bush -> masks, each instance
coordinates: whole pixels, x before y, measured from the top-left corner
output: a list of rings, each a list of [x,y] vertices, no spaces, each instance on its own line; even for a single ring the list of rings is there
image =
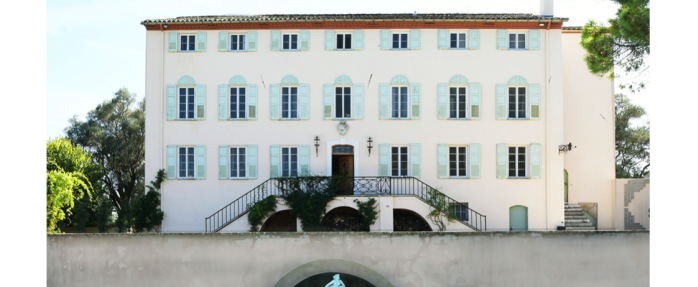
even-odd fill
[[[353,200],[357,205],[359,214],[360,214],[364,225],[367,230],[365,231],[370,231],[370,226],[374,224],[377,218],[378,213],[376,204],[378,202],[375,198],[371,198],[363,203],[357,199]]]
[[[249,232],[256,232],[259,230],[258,226],[261,225],[263,220],[276,211],[277,203],[275,195],[271,195],[253,204],[248,205],[249,210],[248,217],[248,222],[250,226]]]
[[[157,226],[161,225],[165,213],[161,211],[159,207],[161,202],[159,198],[159,190],[165,177],[164,169],[162,169],[157,172],[155,181],[151,181],[151,186],[146,186],[149,190],[144,196],[140,197],[135,201],[132,212],[133,212],[133,225],[135,229],[135,232],[149,231]]]
[[[106,198],[101,198],[101,201],[98,206],[96,214],[96,225],[99,232],[102,233],[107,232],[109,228],[113,224],[112,220],[113,220],[112,216],[113,206],[110,200]]]
[[[320,231],[324,230],[321,221],[325,213],[327,205],[336,195],[339,188],[340,180],[344,177],[338,176],[327,177],[323,176],[300,176],[292,178],[279,178],[277,182],[277,187],[283,194],[282,198],[291,209],[290,213],[301,220],[301,226],[304,231]]]

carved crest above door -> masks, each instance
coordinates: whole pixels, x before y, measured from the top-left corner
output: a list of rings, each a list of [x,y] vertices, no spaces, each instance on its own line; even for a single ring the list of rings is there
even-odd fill
[[[340,121],[337,127],[338,131],[339,131],[340,135],[344,136],[347,132],[349,128],[348,123],[347,125],[346,121]]]

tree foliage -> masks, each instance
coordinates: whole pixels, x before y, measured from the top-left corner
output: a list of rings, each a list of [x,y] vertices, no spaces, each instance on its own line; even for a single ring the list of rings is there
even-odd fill
[[[262,225],[263,220],[276,211],[277,203],[275,195],[271,195],[253,204],[249,204],[248,207],[249,212],[248,215],[248,223],[250,226],[249,232],[255,232],[259,231],[259,226]],[[264,196],[264,192],[262,190],[262,197]]]
[[[288,178],[279,178],[276,185],[283,195],[282,197],[291,209],[290,214],[295,217],[300,219],[303,231],[323,231],[324,229],[321,223],[326,211],[327,205],[336,195],[340,182],[343,177],[334,175],[330,177],[322,176],[303,176]]]
[[[357,199],[353,200],[357,204],[358,212],[361,216],[362,221],[364,226],[367,230],[365,231],[370,231],[370,226],[374,224],[377,218],[379,212],[377,209],[377,201],[375,198],[371,198],[366,201],[360,201]]]
[[[159,207],[161,202],[159,198],[160,194],[159,192],[161,185],[165,178],[165,173],[163,168],[157,172],[155,181],[150,181],[151,185],[146,187],[150,190],[145,195],[138,198],[133,207],[133,213],[134,217],[133,222],[134,228],[136,232],[150,231],[150,230],[155,229],[156,226],[160,226],[164,217],[164,212]]]
[[[615,97],[615,119],[616,123],[615,127],[616,157],[616,178],[640,178],[649,174],[650,160],[650,133],[649,122],[641,126],[633,127],[631,121],[642,118],[646,113],[644,108],[633,104],[627,97],[618,93]]]

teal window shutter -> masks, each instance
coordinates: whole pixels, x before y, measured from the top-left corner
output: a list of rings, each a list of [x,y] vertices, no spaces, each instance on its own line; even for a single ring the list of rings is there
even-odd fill
[[[381,50],[389,50],[391,46],[390,45],[390,30],[382,30],[380,31],[381,43]]]
[[[175,120],[176,118],[176,85],[167,85],[166,90],[166,120]]]
[[[472,83],[474,84],[470,84],[470,113],[471,119],[480,119],[481,105],[481,85],[477,83]]]
[[[256,120],[257,118],[257,92],[258,94],[257,85],[255,84],[249,84],[247,87],[247,116],[249,120]]]
[[[178,33],[176,32],[169,32],[168,35],[168,51],[171,52],[176,52],[177,50],[177,43]]]
[[[539,50],[540,48],[540,31],[538,30],[529,30],[529,46],[530,50]]]
[[[533,143],[535,144],[530,144],[530,170],[531,178],[535,178],[537,179],[541,178],[541,152],[542,154],[541,144],[537,144]]]
[[[508,33],[507,30],[497,30],[497,49],[504,50],[506,50],[508,46],[507,45],[507,37]]]
[[[496,147],[496,154],[497,152],[496,161],[496,174],[497,178],[507,178],[507,171],[508,149],[508,145],[506,144],[497,144]]]
[[[309,84],[300,84],[300,95],[299,99],[300,105],[299,104],[300,111],[299,118],[305,120],[309,119]]]
[[[228,104],[228,98],[227,93],[228,89],[228,85],[223,84],[219,84],[221,85],[218,85],[218,119],[220,120],[224,120],[228,119],[228,110],[227,112]]]
[[[412,111],[411,118],[414,119],[420,119],[421,117],[421,84],[416,83],[412,83],[414,84],[411,84],[411,93],[412,103],[411,101]]]
[[[470,30],[469,33],[469,45],[468,49],[472,49],[474,50],[479,49],[479,30]]]
[[[270,119],[273,120],[278,120],[279,118],[279,84],[270,84]]]
[[[204,84],[197,84],[196,87],[196,118],[199,119],[205,119],[205,105],[206,85]]]
[[[301,30],[300,33],[300,46],[299,50],[309,50],[309,30]]]
[[[326,119],[332,119],[333,95],[333,85],[331,84],[324,84],[323,87],[323,108],[324,106],[323,113],[323,118]]]
[[[196,178],[199,179],[205,179],[206,177],[206,146],[204,145],[196,145],[196,162],[197,174]]]
[[[280,31],[271,31],[271,35],[270,50],[275,51],[279,51],[280,45]]]
[[[448,119],[449,115],[448,110],[448,83],[438,83],[437,86],[437,119]]]
[[[279,177],[279,145],[270,145],[270,176],[271,178],[275,178]]]
[[[258,177],[258,149],[257,145],[248,145],[247,148],[247,159],[248,175],[248,179],[257,179]]]
[[[355,31],[354,32],[354,50],[363,50],[364,48],[364,31],[362,30],[357,30]]]
[[[257,51],[257,32],[255,31],[251,31],[247,33],[247,51]]]
[[[410,49],[413,50],[417,50],[421,49],[421,30],[411,30],[410,36],[411,40],[411,44]]]
[[[413,143],[411,144],[410,145],[410,156],[411,172],[411,176],[415,177],[416,178],[420,178],[421,176],[421,145],[418,143]]]
[[[540,108],[541,88],[539,84],[531,84],[530,86],[529,84],[530,94],[530,99],[529,103],[530,117],[532,119],[540,119]]]
[[[219,179],[227,179],[229,178],[228,173],[228,146],[226,145],[219,145],[219,156],[218,160],[219,172]]]
[[[299,172],[300,170],[300,176],[309,176],[310,174],[309,166],[310,160],[310,150],[309,145],[299,145],[299,161],[300,167]]]
[[[448,178],[448,145],[444,143],[442,144],[437,144],[437,170],[438,178]]]
[[[363,84],[354,84],[354,115],[353,119],[363,119],[364,117],[364,88]]]
[[[480,172],[481,168],[480,149],[480,144],[471,144],[469,145],[470,151],[470,178],[480,178],[481,176]]]
[[[389,91],[390,89],[389,84],[379,84],[379,119],[388,119],[390,114],[389,113]]]
[[[203,31],[199,32],[197,32],[197,44],[196,51],[201,52],[205,52],[206,50],[206,37],[207,33]]]
[[[389,144],[379,144],[379,176],[389,176],[389,157],[390,159],[389,150]]]
[[[325,50],[334,50],[334,30],[326,30],[325,33]]]
[[[506,93],[507,87],[505,84],[497,84],[496,87],[496,119],[507,119],[506,107],[507,101]]]
[[[167,145],[166,151],[167,165],[166,176],[167,174],[167,179],[175,179],[176,177],[176,146],[174,145]]]
[[[226,31],[220,31],[219,34],[219,51],[228,51],[228,43],[229,33]]]
[[[446,29],[439,29],[438,32],[438,49],[448,49],[448,30]]]

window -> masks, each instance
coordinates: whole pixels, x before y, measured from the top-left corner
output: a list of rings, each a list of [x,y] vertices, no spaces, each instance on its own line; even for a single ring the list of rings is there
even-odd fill
[[[509,87],[509,110],[508,108],[509,113],[508,117],[511,119],[526,119],[526,87]]]
[[[470,211],[468,207],[468,203],[450,203],[450,205],[454,213],[459,220],[464,221],[468,221],[469,219],[469,215]]]
[[[450,87],[450,119],[466,119],[466,108],[467,107],[466,102],[467,97],[466,92],[466,87]]]
[[[246,178],[246,147],[230,147],[230,178],[234,178],[241,179]]]
[[[391,176],[408,176],[408,146],[393,146],[391,152]]]
[[[352,34],[350,33],[339,33],[337,34],[336,35],[336,50],[351,50],[352,48]]]
[[[298,172],[298,147],[281,147],[281,165],[282,171],[281,175],[285,177],[293,177],[297,176]]]
[[[231,34],[230,37],[230,51],[245,51],[246,49],[246,35],[242,34]]]
[[[460,146],[462,147],[449,147],[449,177],[466,177],[466,147]]]
[[[408,87],[404,86],[393,86],[392,89],[392,118],[397,118],[404,119],[408,118]]]
[[[195,174],[195,156],[194,152],[195,148],[193,147],[179,147],[179,178],[194,178]]]
[[[526,147],[520,146],[511,146],[508,153],[509,155],[509,178],[526,178]]]
[[[298,40],[299,34],[297,33],[288,33],[286,34],[282,34],[282,50],[298,50]]]
[[[196,39],[196,35],[194,34],[181,34],[180,37],[180,51],[195,51]]]
[[[335,87],[335,118],[340,119],[346,119],[351,118],[351,87]]]
[[[194,119],[195,102],[194,98],[194,93],[195,87],[179,87],[179,119]]]
[[[392,33],[392,49],[408,49],[408,43],[409,33],[405,32],[403,33]]]
[[[522,32],[518,32],[520,33],[509,33],[509,49],[526,49],[526,33]]]
[[[281,119],[298,119],[298,87],[281,87],[282,93],[282,114]]]
[[[230,119],[245,119],[246,117],[245,111],[246,101],[246,87],[230,87]]]
[[[466,33],[464,32],[459,32],[457,33],[450,33],[450,48],[453,49],[466,49]]]

